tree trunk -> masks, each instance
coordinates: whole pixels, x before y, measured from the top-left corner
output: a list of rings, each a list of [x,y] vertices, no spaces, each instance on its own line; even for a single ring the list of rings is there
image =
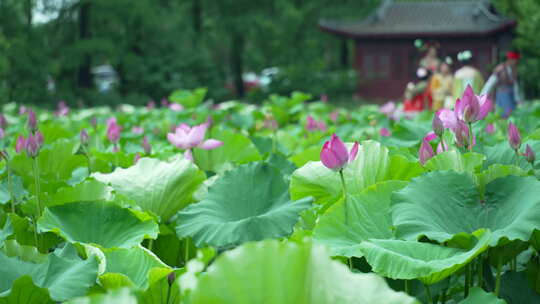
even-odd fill
[[[234,85],[236,93],[239,98],[243,98],[245,95],[245,89],[242,76],[243,72],[243,54],[245,46],[245,39],[242,33],[233,33],[231,41],[232,41],[231,50],[231,68],[233,75]]]
[[[79,9],[79,40],[85,40],[90,38],[90,20],[91,4],[90,0],[82,0]],[[85,51],[83,58],[78,70],[78,84],[80,88],[88,89],[92,87],[91,62],[91,56],[89,52]]]
[[[340,51],[340,63],[343,68],[349,68],[349,52],[348,41],[347,39],[343,39],[341,40]]]

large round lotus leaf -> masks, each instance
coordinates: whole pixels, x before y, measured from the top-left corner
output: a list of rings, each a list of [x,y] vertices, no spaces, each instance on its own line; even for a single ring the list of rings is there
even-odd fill
[[[474,287],[470,289],[469,296],[465,299],[462,301],[458,303],[461,304],[507,304],[505,303],[507,302],[502,299],[497,298],[496,294],[486,292],[482,288],[478,287]]]
[[[162,268],[166,271],[165,276],[170,272],[170,268],[165,264],[156,256],[150,251],[140,246],[127,249],[123,248],[108,249],[104,251],[106,260],[106,273],[119,273],[127,276],[137,287],[145,289],[149,285],[148,279],[151,270],[157,268]]]
[[[151,158],[142,158],[133,166],[126,169],[118,168],[113,172],[109,174],[103,174],[97,173],[93,175],[97,180],[106,183],[110,183],[113,188],[119,193],[134,201],[145,211],[149,211],[161,217],[163,221],[167,220],[173,215],[192,201],[192,195],[205,179],[205,174],[196,167],[191,161],[184,159],[178,159],[170,163]]]
[[[85,260],[79,259],[74,252],[58,251],[48,256],[47,262],[41,263],[34,263],[23,261],[15,257],[9,257],[0,252],[0,296],[11,293],[11,289],[15,281],[19,278],[25,276],[29,276],[33,279],[34,284],[42,288],[47,288],[52,299],[56,301],[64,301],[71,298],[84,295],[89,288],[94,285],[97,277],[98,265],[96,259],[92,258]]]
[[[356,159],[343,170],[348,192],[352,195],[358,194],[366,187],[381,181],[390,180],[408,180],[422,173],[423,169],[418,162],[411,162],[406,160],[403,156],[397,155],[390,156],[388,149],[377,142],[373,141],[366,141],[361,143]],[[313,196],[316,203],[324,204],[329,203],[334,203],[342,197],[342,188],[339,173],[331,170],[325,167],[319,160],[318,162],[309,162],[305,165],[294,172],[292,176],[290,188],[292,199],[298,199],[309,196]]]
[[[310,243],[300,243],[269,241],[254,243],[247,243],[218,257],[214,264],[209,267],[207,272],[202,274],[192,295],[191,304],[215,303],[230,304],[250,304],[254,303],[277,304],[289,303],[302,304],[331,304],[338,303],[343,304],[352,303],[359,304],[376,303],[380,304],[393,303],[398,304],[417,303],[413,298],[401,292],[396,292],[389,288],[383,279],[374,274],[351,273],[345,265],[330,259],[323,247],[315,246]]]
[[[85,181],[71,187],[67,187],[61,188],[54,194],[47,206],[59,205],[71,202],[104,200],[108,201],[113,199],[113,189],[105,184],[98,181],[91,179]]]
[[[425,168],[431,171],[435,171],[452,170],[460,172],[473,172],[481,167],[485,158],[484,154],[474,153],[470,153],[462,154],[456,150],[450,150],[436,155],[425,163]]]
[[[99,202],[75,202],[46,208],[44,214],[38,221],[38,229],[42,232],[53,231],[68,241],[86,244],[96,244],[106,248],[117,247],[128,248],[138,244],[145,238],[156,238],[159,230],[157,224],[147,215],[121,207],[111,202],[97,201]]]
[[[390,207],[392,193],[404,187],[408,183],[403,181],[385,181],[368,187],[363,190],[361,194],[348,197],[346,202],[341,201],[332,206],[326,213],[322,215],[315,227],[313,234],[314,241],[328,246],[331,256],[361,257],[362,253],[359,249],[360,243],[365,240],[374,238],[379,239],[389,239],[393,237]]]
[[[470,174],[448,171],[430,172],[415,179],[405,188],[395,193],[393,200],[394,204],[392,212],[393,222],[396,227],[396,235],[400,238],[415,240],[424,235],[433,240],[443,242],[451,239],[455,235],[461,233],[471,233],[480,229],[488,229],[492,232],[490,246],[496,246],[499,240],[504,237],[510,240],[518,239],[528,241],[534,229],[540,229],[540,182],[532,177],[525,177],[509,176],[497,179],[485,185],[485,193],[482,198]]]
[[[36,286],[33,282],[32,278],[28,275],[24,275],[15,280],[10,290],[2,293],[0,293],[0,304],[44,304],[55,303],[50,297],[49,293],[47,289]]]
[[[367,261],[372,267],[373,271],[383,276],[395,279],[418,279],[427,284],[433,284],[451,275],[488,248],[489,237],[489,233],[485,233],[471,250],[467,251],[455,248],[444,247],[436,244],[424,243],[414,241],[394,240],[373,240],[365,241],[360,244],[360,249],[363,253]]]
[[[76,298],[65,303],[70,304],[137,304],[138,302],[136,296],[127,288],[116,289],[105,294],[95,294],[84,297]]]
[[[259,163],[251,163],[227,172],[211,186],[205,199],[197,204],[193,204],[178,213],[177,220],[176,232],[179,237],[191,236],[197,247],[206,244],[214,246],[224,246],[233,245],[248,241],[255,241],[264,239],[281,237],[289,235],[298,219],[301,211],[310,207],[312,199],[308,198],[294,202],[289,199],[287,184],[281,176],[279,170],[267,164]]]

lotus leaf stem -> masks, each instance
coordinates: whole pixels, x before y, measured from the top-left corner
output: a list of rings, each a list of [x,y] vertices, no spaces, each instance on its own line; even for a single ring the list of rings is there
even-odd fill
[[[428,303],[433,304],[433,301],[429,286],[430,285],[424,284],[426,292],[426,296],[428,301]]]
[[[502,265],[502,258],[503,257],[499,256],[497,266],[496,281],[495,290],[495,294],[498,298],[499,295],[500,289],[500,284]]]
[[[409,288],[410,290],[409,286],[409,282],[408,280],[404,280],[404,289],[405,293],[409,294],[410,291]]]
[[[464,298],[468,298],[467,297],[469,294],[469,290],[471,283],[471,265],[469,264],[468,263],[465,267],[465,277],[464,294]]]
[[[6,168],[7,174],[8,190],[11,203],[11,209],[12,213],[16,213],[15,206],[15,197],[13,194],[12,181],[9,163],[9,162],[6,158]]]
[[[473,138],[472,123],[469,123],[469,151],[472,152],[473,146]]]

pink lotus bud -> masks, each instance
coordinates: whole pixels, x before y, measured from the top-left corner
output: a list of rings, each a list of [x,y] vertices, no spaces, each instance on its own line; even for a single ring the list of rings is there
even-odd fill
[[[121,132],[121,127],[114,122],[108,124],[107,135],[107,137],[111,142],[116,144],[119,141]]]
[[[166,99],[168,98],[162,98],[161,101],[161,106],[164,107],[168,107],[169,103],[170,102]]]
[[[320,158],[323,164],[328,168],[332,170],[338,171],[343,169],[347,164],[355,159],[358,151],[358,144],[356,141],[350,152],[347,149],[345,145],[341,140],[336,134],[332,134],[331,139],[325,142],[322,149],[320,153]]]
[[[419,160],[422,165],[424,165],[426,162],[428,160],[434,156],[435,154],[432,147],[426,139],[424,138],[422,141],[419,151]]]
[[[4,129],[0,127],[0,139],[3,139],[5,137],[5,133]]]
[[[20,153],[24,148],[25,150],[26,144],[26,138],[25,140],[24,136],[20,135],[17,139],[16,144],[16,148],[15,146],[16,153]]]
[[[388,137],[391,136],[391,132],[386,128],[384,127],[380,129],[380,135],[384,137]]]
[[[39,153],[40,144],[39,144],[38,140],[35,135],[31,134],[29,134],[28,138],[26,141],[26,147],[25,145],[27,155],[28,157],[35,158]]]
[[[169,286],[173,286],[172,285],[175,281],[176,280],[176,276],[174,271],[172,271],[167,277],[168,282]]]
[[[512,123],[510,122],[508,126],[508,141],[510,145],[514,150],[518,150],[520,148],[521,144],[521,137],[519,131],[516,126]]]
[[[482,95],[478,97],[480,106],[479,112],[477,118],[477,120],[481,120],[485,118],[492,110],[493,108],[493,104],[491,100],[489,99],[487,95]]]
[[[488,134],[493,134],[495,131],[495,125],[492,123],[491,123],[486,126],[485,131]]]
[[[170,103],[169,108],[170,109],[175,112],[178,112],[183,110],[185,108],[180,104],[176,103],[172,102],[174,103]]]
[[[59,101],[58,103],[56,115],[59,116],[66,116],[68,115],[70,110],[68,106],[66,105],[65,101],[61,100],[63,101]]]
[[[430,142],[438,137],[437,136],[435,133],[436,132],[430,131],[432,132],[428,132],[423,139],[424,140],[428,142]]]
[[[526,160],[533,165],[534,165],[535,159],[535,153],[533,149],[527,143],[526,148],[526,152],[522,155],[525,156]]]
[[[318,129],[323,132],[326,132],[327,130],[327,126],[325,122],[323,121],[319,121],[317,124]]]
[[[312,132],[318,129],[317,123],[314,118],[311,115],[307,117],[306,125],[305,127],[307,131]]]
[[[337,110],[333,110],[335,111],[332,111],[329,115],[330,120],[334,122],[334,123],[337,122],[337,121],[339,117],[339,111]]]
[[[37,131],[34,135],[35,138],[39,146],[39,148],[41,148],[44,142],[44,138],[42,133],[39,131]]]
[[[457,99],[455,107],[455,112],[458,119],[463,121],[467,123],[472,123],[478,121],[478,115],[480,111],[480,107],[479,98],[475,95],[473,90],[471,86],[467,84],[467,86],[461,98],[462,99]]]
[[[0,113],[0,128],[4,128],[3,129],[7,128],[8,124],[7,120],[4,115]]]
[[[27,123],[28,127],[31,132],[35,132],[37,129],[37,120],[36,115],[34,111],[30,109],[29,111],[28,109],[28,119]]]
[[[441,109],[443,110],[439,110],[436,114],[436,116],[438,116],[442,123],[444,128],[446,128],[450,129],[455,132],[456,129],[458,125],[458,119],[455,113],[452,111],[448,109]]]
[[[88,144],[89,140],[89,136],[86,130],[87,129],[82,129],[80,133],[80,141],[81,145],[86,146]]]
[[[434,132],[437,136],[442,137],[442,136],[444,132],[444,126],[443,122],[440,118],[439,113],[436,113],[433,118],[432,123],[432,128]]]
[[[143,147],[145,154],[146,155],[150,155],[152,150],[152,149],[148,141],[148,140],[147,136],[144,136],[143,139],[142,147]]]

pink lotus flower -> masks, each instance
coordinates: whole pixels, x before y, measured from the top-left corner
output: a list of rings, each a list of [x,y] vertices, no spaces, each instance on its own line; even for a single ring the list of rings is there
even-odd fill
[[[485,132],[488,134],[493,134],[495,131],[495,125],[491,123],[492,124],[488,124],[485,129]]]
[[[25,150],[26,144],[26,140],[23,135],[20,135],[17,139],[16,144],[16,148],[15,146],[16,153],[20,153],[24,148]]]
[[[203,123],[194,127],[190,127],[186,124],[181,124],[176,128],[174,133],[168,133],[167,138],[171,144],[175,146],[180,149],[185,149],[186,151],[184,156],[189,159],[193,160],[192,159],[191,149],[196,148],[200,148],[206,150],[211,150],[219,147],[223,145],[223,142],[213,139],[204,140],[206,131],[208,127],[208,123]]]
[[[66,116],[69,114],[70,110],[68,106],[66,105],[65,101],[61,100],[63,101],[59,101],[57,106],[57,110],[55,114],[58,116]]]
[[[447,128],[453,130],[451,131],[455,131],[457,127],[458,123],[458,119],[455,113],[452,111],[448,109],[440,109],[436,114],[436,115],[441,121],[444,128]]]
[[[169,103],[168,99],[166,98],[162,98],[160,102],[162,107],[168,107]]]
[[[86,130],[87,129],[82,129],[79,136],[80,137],[80,141],[81,145],[86,146],[88,144],[89,140],[89,136]]]
[[[391,117],[396,110],[396,105],[394,101],[389,101],[379,107],[379,112],[386,115],[386,116]]]
[[[441,137],[444,132],[445,127],[444,126],[443,122],[440,117],[439,114],[440,113],[436,113],[433,118],[432,123],[432,128],[434,132],[437,136]]]
[[[527,143],[526,147],[526,151],[523,155],[529,163],[530,163],[534,165],[535,159],[535,153],[533,149]]]
[[[144,128],[139,126],[134,126],[131,131],[133,134],[140,135],[144,133]]]
[[[0,129],[0,139],[3,139],[5,136],[6,135],[4,130],[1,126]]]
[[[424,140],[428,142],[430,142],[435,139],[437,138],[437,134],[435,132],[431,131],[432,132],[428,132],[423,139]]]
[[[122,128],[116,122],[116,118],[112,118],[107,121],[107,137],[112,143],[116,145],[118,142],[120,138]]]
[[[422,165],[424,165],[427,161],[428,160],[434,156],[435,154],[432,147],[429,142],[425,137],[422,141],[418,154],[419,154],[419,160]]]
[[[41,148],[43,141],[43,135],[39,131],[35,134],[29,134],[28,138],[25,141],[25,146],[26,152],[28,157],[34,158],[38,156],[40,148]]]
[[[312,132],[319,130],[323,132],[327,131],[327,127],[324,121],[316,121],[311,115],[307,117],[306,127],[305,125],[305,127],[307,131]]]
[[[351,162],[355,159],[358,152],[358,142],[355,142],[354,145],[350,151],[348,151],[345,145],[338,136],[334,133],[332,135],[330,140],[325,142],[322,149],[320,153],[320,158],[323,164],[328,168],[335,171],[339,171],[343,169],[347,164]]]
[[[456,145],[459,147],[469,146],[470,144],[470,140],[469,129],[468,125],[464,122],[462,121],[458,121],[458,123],[457,127],[455,131],[456,141]],[[474,135],[473,133],[472,146],[476,145],[476,140]],[[469,147],[470,150],[473,147]]]
[[[379,132],[381,136],[386,137],[387,137],[391,136],[391,132],[386,128],[384,127],[382,128],[381,128]]]
[[[183,110],[184,108],[181,104],[175,103],[174,102],[169,104],[169,109],[170,109],[175,112],[178,112]]]
[[[37,129],[37,120],[36,115],[34,111],[30,109],[29,111],[28,109],[28,118],[27,123],[28,127],[31,132],[35,132]]]
[[[508,126],[508,141],[510,145],[513,149],[517,151],[520,148],[521,144],[521,137],[519,131],[516,126],[512,123],[510,122]]]
[[[478,96],[474,94],[472,87],[468,85],[465,90],[463,94],[461,99],[457,99],[454,111],[459,120],[461,120],[467,123],[473,123],[480,120],[484,119],[487,115],[492,109],[493,105],[490,99],[486,95]]]
[[[337,121],[339,117],[339,111],[337,110],[333,110],[335,111],[332,111],[329,115],[330,120],[334,122],[334,123],[337,122]]]

